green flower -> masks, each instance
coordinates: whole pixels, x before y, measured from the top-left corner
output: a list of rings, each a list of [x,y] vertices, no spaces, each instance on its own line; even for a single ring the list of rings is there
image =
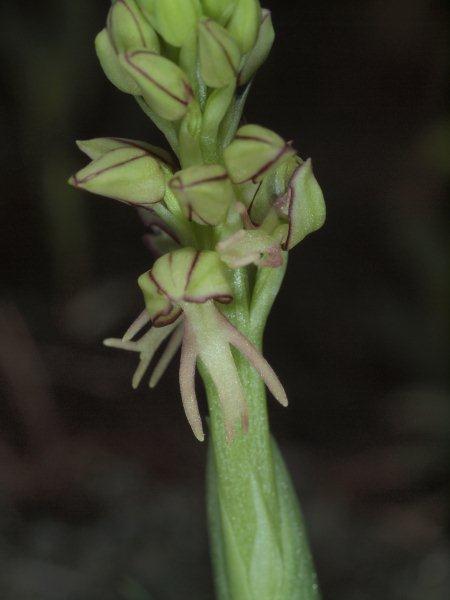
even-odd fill
[[[275,207],[280,215],[287,220],[289,227],[287,235],[283,243],[284,249],[289,250],[303,240],[306,236],[322,227],[326,217],[326,208],[323,193],[313,173],[311,158],[299,165],[292,176],[286,194],[276,201]]]
[[[196,437],[202,442],[204,435],[195,390],[195,371],[197,360],[201,360],[216,386],[219,395],[228,441],[232,440],[239,422],[246,431],[248,424],[248,412],[244,393],[232,352],[231,345],[245,356],[260,375],[278,401],[286,407],[287,399],[283,387],[268,363],[254,346],[217,309],[215,302],[228,303],[232,301],[232,293],[219,254],[211,251],[197,251],[191,248],[184,248],[159,258],[151,270],[140,277],[138,283],[143,292],[148,314],[156,327],[167,327],[183,315],[183,337],[180,367],[180,390],[186,415]],[[133,325],[133,333],[138,329]],[[144,352],[141,345],[139,351]],[[117,343],[111,345],[121,346]]]
[[[157,53],[161,50],[157,34],[145,18],[136,4],[134,0],[116,0],[110,9],[107,19],[107,30],[116,53],[123,52],[135,49],[146,49]]]
[[[163,163],[164,159],[155,152],[152,147],[142,143],[118,138],[99,138],[101,139],[79,142],[80,148],[94,160],[70,178],[69,183],[75,187],[129,204],[144,207],[148,207],[163,200],[166,188],[166,178],[162,167],[169,168]]]
[[[96,37],[95,42],[95,47],[98,58],[102,68],[106,76],[113,85],[123,92],[136,96],[141,94],[141,89],[134,79],[130,76],[120,63],[107,29],[103,29]]]
[[[153,52],[142,50],[131,51],[119,56],[121,64],[140,87],[141,93],[148,104],[159,116],[170,121],[174,121],[183,117],[190,103],[193,99],[193,93],[187,77],[179,67],[168,59]]]
[[[198,0],[154,0],[153,5],[153,20],[155,28],[166,41],[173,46],[178,47],[182,46],[191,38],[195,35],[196,24],[197,20],[200,16],[200,8]]]
[[[233,182],[239,184],[250,182],[257,183],[296,153],[295,150],[279,136],[270,130],[257,125],[245,125],[238,130],[233,141],[224,151],[224,158],[227,169]]]
[[[275,39],[275,35],[270,10],[262,9],[262,20],[255,45],[246,58],[245,63],[240,72],[238,80],[239,85],[245,85],[253,76],[265,61],[269,54]]]
[[[204,81],[209,87],[218,88],[224,87],[236,80],[238,72],[241,56],[239,48],[236,42],[233,38],[222,26],[210,19],[203,19],[199,24],[199,49],[200,71],[202,77]]]
[[[187,218],[200,224],[216,226],[225,221],[230,207],[235,200],[234,190],[226,170],[221,165],[201,165],[187,168],[175,174],[169,183],[170,188],[176,196]]]
[[[247,53],[252,49],[256,42],[261,21],[261,8],[258,0],[236,0],[236,5],[229,22],[227,25],[227,29],[237,42],[243,54]]]

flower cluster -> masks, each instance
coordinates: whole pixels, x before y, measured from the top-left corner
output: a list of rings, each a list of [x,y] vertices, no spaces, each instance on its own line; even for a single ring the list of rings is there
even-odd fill
[[[260,8],[258,0],[113,0],[105,27],[96,38],[96,51],[106,76],[119,90],[135,96],[141,107],[166,136],[174,155],[147,143],[112,137],[78,142],[79,147],[92,161],[68,181],[74,186],[139,208],[149,230],[145,240],[159,257],[150,270],[138,279],[147,307],[121,340],[105,340],[105,344],[140,353],[140,362],[132,383],[137,386],[160,344],[170,339],[149,383],[154,386],[181,344],[180,386],[184,409],[197,439],[204,439],[194,388],[195,366],[199,358],[217,387],[228,437],[232,438],[239,422],[245,431],[248,424],[246,401],[231,349],[236,348],[254,366],[275,397],[284,405],[288,402],[282,387],[268,363],[250,341],[229,322],[221,307],[234,301],[233,269],[278,269],[283,263],[283,255],[322,225],[326,216],[323,196],[312,170],[311,160],[302,161],[292,146],[275,133],[259,125],[239,123],[252,78],[269,53],[275,36],[269,11]],[[132,339],[151,322],[153,326],[137,342]]]

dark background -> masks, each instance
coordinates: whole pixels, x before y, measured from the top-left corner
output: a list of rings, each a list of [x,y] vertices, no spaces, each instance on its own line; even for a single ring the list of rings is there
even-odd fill
[[[450,583],[448,499],[450,470],[448,461],[450,408],[446,376],[448,320],[448,257],[447,236],[450,159],[450,118],[448,110],[449,5],[425,0],[281,2],[271,1],[278,36],[272,55],[255,82],[246,113],[249,121],[264,124],[294,142],[303,158],[311,155],[328,203],[328,224],[292,252],[288,275],[267,329],[266,354],[287,387],[291,403],[287,411],[270,402],[271,421],[301,498],[325,600],[445,600]],[[112,134],[161,143],[160,136],[129,97],[118,92],[104,78],[93,51],[94,34],[103,27],[108,0],[46,1],[37,3],[13,2],[3,5],[0,25],[2,106],[0,111],[2,292],[0,299],[0,595],[3,600],[159,600],[212,598],[203,498],[205,447],[194,440],[181,409],[175,364],[155,392],[129,387],[137,357],[101,347],[102,338],[120,335],[142,307],[135,280],[152,262],[141,242],[142,226],[132,209],[69,189],[65,179],[85,163],[73,140]]]

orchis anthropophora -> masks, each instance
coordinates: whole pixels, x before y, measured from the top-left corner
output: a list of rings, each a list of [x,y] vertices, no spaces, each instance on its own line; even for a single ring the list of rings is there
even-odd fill
[[[208,474],[208,498],[212,551],[219,599],[289,600],[318,598],[318,591],[295,495],[277,450],[270,438],[263,383],[284,407],[288,402],[281,383],[261,353],[264,326],[284,276],[288,252],[325,222],[325,206],[322,192],[313,173],[311,160],[301,160],[292,144],[262,125],[240,124],[245,102],[254,75],[268,55],[275,37],[270,13],[255,0],[112,0],[105,28],[96,36],[96,51],[106,76],[120,90],[135,97],[144,112],[166,136],[172,153],[147,143],[113,136],[78,142],[78,146],[92,161],[68,181],[75,187],[111,198],[137,208],[147,228],[145,243],[156,255],[156,262],[137,280],[144,297],[145,308],[121,339],[105,339],[105,345],[139,353],[140,360],[132,382],[137,388],[161,344],[167,343],[150,379],[150,388],[155,386],[181,346],[179,376],[181,397],[186,416],[198,440],[205,438],[195,390],[195,372],[199,368],[207,392],[211,441]]]

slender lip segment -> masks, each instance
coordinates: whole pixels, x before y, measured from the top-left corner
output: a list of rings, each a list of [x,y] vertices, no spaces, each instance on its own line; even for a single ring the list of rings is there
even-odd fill
[[[198,350],[196,346],[195,338],[190,325],[186,319],[184,327],[184,335],[182,345],[180,362],[179,377],[180,389],[183,405],[187,419],[195,436],[199,441],[203,442],[205,438],[201,417],[199,411],[195,388],[195,375]]]
[[[184,106],[188,106],[193,97],[193,92],[191,87],[185,82],[184,83],[185,89],[187,93],[187,99],[181,98],[169,90],[153,78],[144,70],[133,62],[132,60],[135,56],[148,54],[156,56],[160,56],[156,53],[148,50],[136,50],[132,52],[126,52],[124,55],[126,62],[136,71],[171,98]]]

